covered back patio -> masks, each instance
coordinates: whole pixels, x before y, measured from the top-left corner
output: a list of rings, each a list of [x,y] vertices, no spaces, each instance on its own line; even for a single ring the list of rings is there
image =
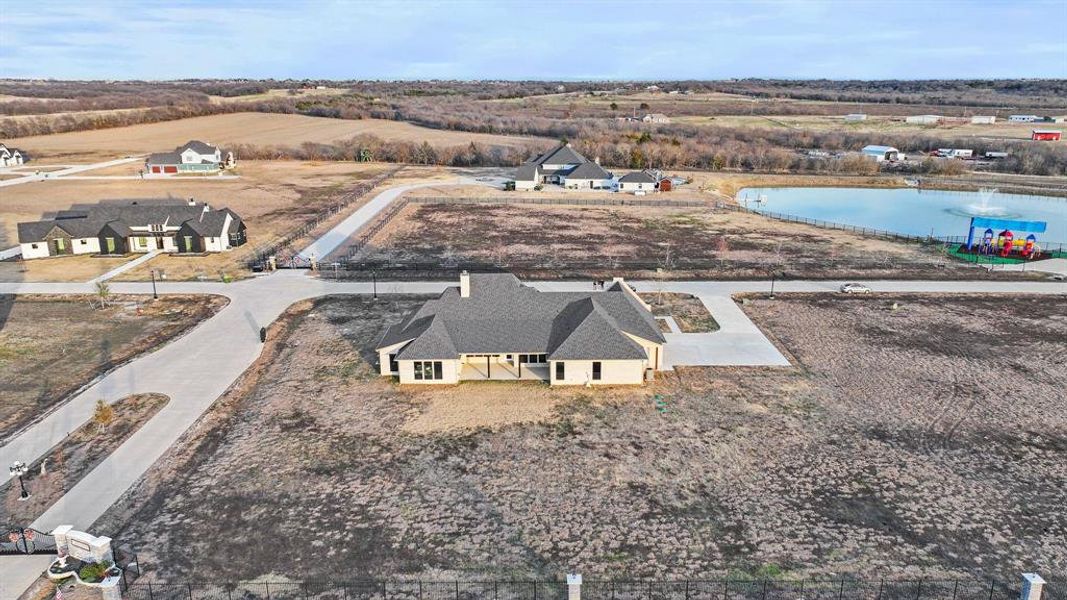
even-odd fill
[[[461,369],[459,375],[460,381],[482,381],[489,380],[512,381],[524,380],[533,381],[549,381],[549,368],[546,362],[545,355],[512,353],[508,354],[466,355],[461,356]]]

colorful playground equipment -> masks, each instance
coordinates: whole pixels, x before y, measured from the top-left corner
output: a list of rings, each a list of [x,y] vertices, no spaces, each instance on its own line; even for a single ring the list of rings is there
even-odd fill
[[[995,254],[1005,258],[1015,256],[1025,259],[1033,259],[1041,255],[1040,247],[1036,243],[1036,233],[1044,233],[1048,224],[1043,221],[1027,221],[1008,219],[1001,219],[982,217],[972,217],[968,237],[964,249],[968,253],[991,255]],[[976,245],[975,240],[975,230],[985,227],[980,243]],[[1024,238],[1016,238],[1015,231],[1030,233]],[[994,228],[1002,230],[994,238]]]

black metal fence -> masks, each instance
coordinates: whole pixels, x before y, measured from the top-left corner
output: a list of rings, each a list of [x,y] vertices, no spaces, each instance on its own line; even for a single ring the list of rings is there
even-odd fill
[[[864,580],[744,580],[740,579],[687,581],[585,581],[581,587],[581,600],[1018,600],[1021,589],[1021,578],[1017,581],[1001,580],[904,580],[886,579]],[[567,584],[561,581],[438,582],[412,581],[383,582],[204,583],[186,584],[133,583],[127,587],[124,596],[132,600],[566,600]],[[1067,581],[1051,581],[1045,584],[1043,600],[1067,600]]]
[[[277,256],[283,254],[294,242],[307,235],[322,223],[340,212],[349,205],[359,200],[376,187],[400,171],[404,167],[395,167],[367,181],[359,183],[339,198],[337,202],[316,213],[311,220],[290,230],[274,242],[255,246],[247,263],[247,267],[255,269],[264,267],[269,256]],[[281,262],[286,262],[290,257],[284,256]]]
[[[507,205],[540,205],[563,206],[620,206],[670,208],[702,208],[708,206],[704,200],[690,200],[655,198],[645,199],[638,197],[623,195],[606,195],[602,198],[559,198],[522,196],[518,197],[508,196],[462,197],[432,196],[413,197],[408,200],[412,203],[429,204],[484,204]]]
[[[737,212],[748,212],[777,220],[810,225],[821,228],[848,231],[862,236],[882,238],[900,242],[926,244],[937,244],[949,246],[959,246],[967,242],[966,236],[923,236],[904,234],[887,230],[857,226],[781,213],[740,205],[717,203],[715,209]],[[1061,254],[1067,251],[1067,242],[1039,242],[1039,246],[1045,252],[1051,254]]]
[[[7,533],[0,541],[0,554],[50,554],[56,552],[56,541],[52,535],[30,528],[19,528]]]

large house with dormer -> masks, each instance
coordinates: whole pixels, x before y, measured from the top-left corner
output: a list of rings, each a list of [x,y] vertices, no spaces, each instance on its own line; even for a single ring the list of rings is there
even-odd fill
[[[18,149],[14,148],[9,148],[0,142],[0,167],[10,167],[24,164],[26,159],[25,154]]]
[[[170,152],[150,154],[145,164],[145,171],[150,174],[215,173],[224,168],[230,168],[235,166],[235,159],[232,152],[225,151],[218,147],[198,140],[192,140]]]
[[[118,255],[156,251],[192,254],[227,251],[246,242],[246,226],[238,215],[227,208],[213,209],[207,204],[190,199],[186,202],[176,202],[171,198],[108,202],[60,211],[51,219],[17,224],[17,231],[23,259],[30,259],[81,254]]]
[[[554,385],[638,385],[652,378],[655,371],[663,369],[665,339],[647,304],[619,277],[601,292],[546,292],[523,284],[509,273],[473,274],[461,273],[459,287],[449,287],[438,297],[429,301],[387,330],[377,345],[381,375],[397,377],[401,384],[453,384],[468,380],[519,380],[542,381]]]
[[[517,170],[514,184],[515,190],[533,190],[545,185],[558,185],[568,189],[614,189],[614,176],[599,165],[599,161],[590,161],[574,149],[568,143],[564,143],[520,165]]]

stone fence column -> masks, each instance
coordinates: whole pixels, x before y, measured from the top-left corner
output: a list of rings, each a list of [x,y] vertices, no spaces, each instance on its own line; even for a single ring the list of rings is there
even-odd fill
[[[582,578],[581,574],[568,574],[567,577],[568,600],[581,600],[581,590]]]
[[[1041,576],[1036,573],[1024,573],[1022,590],[1020,596],[1020,600],[1041,600],[1045,581]]]

